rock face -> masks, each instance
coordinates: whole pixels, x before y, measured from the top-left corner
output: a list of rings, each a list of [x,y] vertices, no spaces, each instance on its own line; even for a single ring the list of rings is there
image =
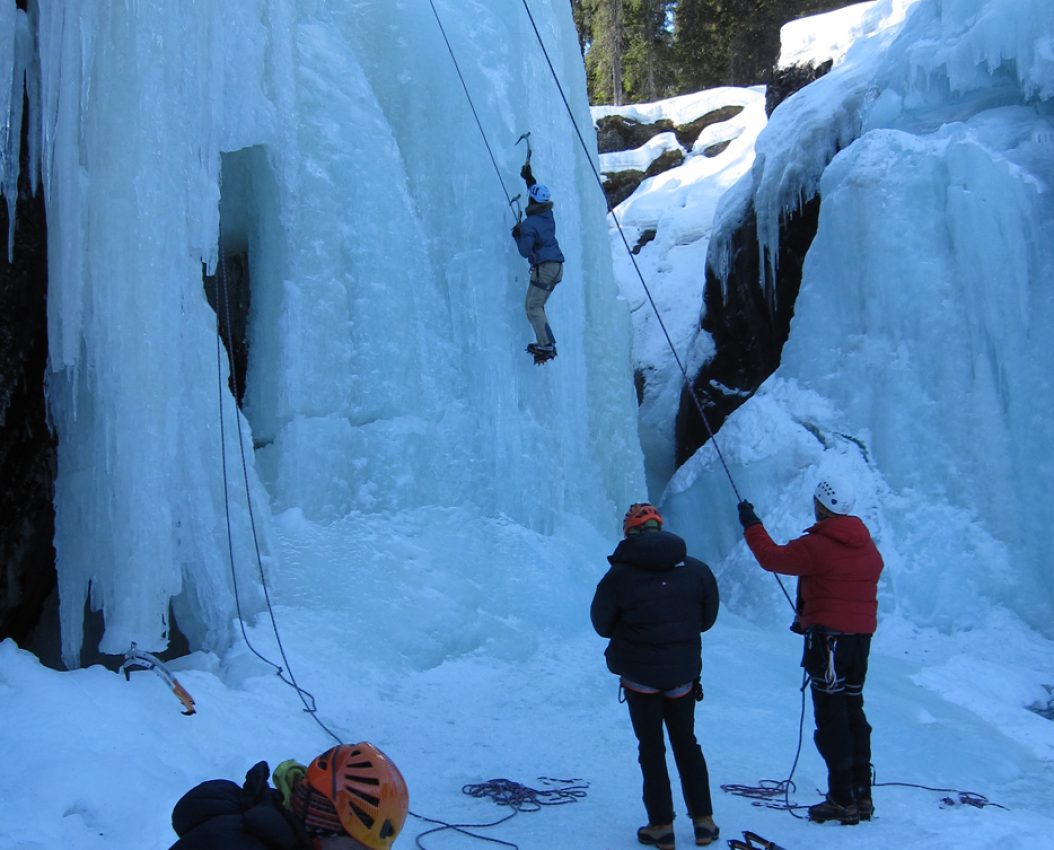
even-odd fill
[[[833,60],[828,60],[818,65],[797,65],[784,68],[773,68],[766,86],[766,112],[770,117],[776,107],[793,94],[810,83],[827,74],[833,66]]]
[[[605,116],[596,122],[598,150],[601,154],[637,149],[660,133],[674,133],[681,150],[667,150],[644,171],[630,169],[604,175],[604,190],[609,211],[630,196],[644,180],[681,165],[703,130],[710,125],[721,123],[734,117],[742,111],[742,107],[732,106],[711,111],[685,124],[679,125],[666,118],[647,125],[621,115]],[[716,156],[725,146],[716,145],[703,151],[704,156]]]
[[[22,163],[19,181],[13,254],[9,257],[7,247],[9,221],[6,201],[0,203],[0,233],[4,234],[0,256],[0,480],[3,484],[0,494],[0,639],[11,638],[22,644],[40,621],[45,601],[55,587],[53,486],[56,470],[55,443],[47,425],[44,388],[47,353],[46,301],[47,293],[47,241],[43,193],[31,194],[27,171],[26,129],[23,125]]]
[[[676,464],[683,463],[720,428],[726,417],[748,398],[779,365],[782,349],[787,339],[800,284],[804,259],[816,233],[821,199],[817,196],[805,201],[799,209],[781,220],[775,280],[768,280],[766,289],[758,285],[763,278],[760,266],[755,213],[752,208],[732,238],[732,261],[728,281],[719,280],[707,267],[701,328],[711,335],[717,351],[693,378],[693,391],[707,419],[704,423],[692,395],[683,389],[675,424]],[[829,60],[818,66],[797,66],[773,69],[766,90],[766,111],[769,116],[779,103],[829,71],[833,63]]]
[[[781,221],[776,278],[771,284],[772,299],[760,285],[759,250],[753,209],[733,236],[733,259],[728,281],[723,283],[708,266],[704,294],[705,310],[700,326],[712,336],[717,353],[693,377],[692,386],[707,419],[704,424],[691,394],[683,389],[675,424],[676,462],[679,466],[696,451],[738,406],[744,402],[779,365],[782,348],[788,337],[806,254],[816,233],[820,206],[820,197],[813,197],[796,212]]]

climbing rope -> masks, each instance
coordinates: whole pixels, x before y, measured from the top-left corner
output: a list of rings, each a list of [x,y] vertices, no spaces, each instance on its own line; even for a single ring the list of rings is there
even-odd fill
[[[800,759],[803,743],[805,712],[805,691],[809,681],[808,672],[803,672],[802,683],[800,687],[801,705],[796,751],[788,777],[782,781],[761,779],[756,786],[729,784],[721,784],[721,789],[728,793],[754,800],[753,805],[788,811],[796,818],[804,819],[796,812],[808,806],[790,803],[790,796],[796,789],[793,779]],[[778,798],[782,796],[782,803]]]
[[[243,618],[235,561],[229,492],[230,488],[227,470],[226,431],[223,400],[224,396],[221,343],[223,331],[219,308],[217,311],[217,372],[221,457],[229,562],[238,621],[243,639],[252,653],[275,670],[280,679],[295,690],[308,714],[339,745],[342,740],[319,719],[314,695],[299,686],[291,667],[279,631],[263,566],[250,488],[241,419],[236,413],[237,435],[247,508],[258,570],[267,610],[284,668],[259,652],[249,639]],[[227,333],[226,340],[232,399],[238,399],[237,375],[234,359],[234,346],[225,263],[221,238],[218,248],[220,257],[217,275]]]
[[[752,800],[754,806],[786,811],[798,819],[808,819],[797,812],[810,806],[790,803],[790,795],[797,790],[793,780],[802,750],[805,713],[805,692],[809,682],[808,672],[804,672],[800,690],[802,700],[796,751],[788,777],[784,780],[760,779],[757,785],[724,784],[720,786],[724,792]],[[905,782],[878,782],[876,773],[872,765],[870,781],[871,787],[906,787],[956,795],[956,797],[943,797],[940,802],[942,807],[947,808],[959,804],[982,808],[990,806],[1006,810],[1005,806],[990,801],[984,795],[952,788],[940,788]]]
[[[884,782],[877,782],[877,775],[873,770],[872,775],[872,787],[901,787],[912,788],[947,794],[954,794],[955,798],[948,796],[942,797],[940,801],[941,806],[945,808],[961,805],[967,805],[977,808],[993,807],[1001,809],[1008,810],[1006,806],[992,802],[984,795],[974,792],[951,788],[933,787],[921,784],[894,781]]]
[[[280,635],[263,566],[252,503],[240,416],[236,415],[241,463],[248,511],[260,581],[273,631],[284,667],[276,663],[257,650],[248,636],[243,616],[235,562],[230,506],[225,418],[223,410],[223,357],[222,353],[223,323],[217,308],[217,373],[222,471],[229,561],[239,627],[245,644],[255,656],[273,668],[280,679],[295,690],[306,711],[320,728],[339,745],[345,742],[319,718],[315,697],[297,683]],[[545,791],[525,790],[510,814],[493,822],[477,824],[453,824],[409,810],[407,814],[436,826],[416,836],[417,846],[423,850],[422,837],[442,831],[452,830],[474,839],[519,850],[518,845],[500,839],[477,834],[471,830],[493,827],[507,821],[519,812],[536,810],[529,807],[532,801],[539,807],[553,804],[552,795],[585,796],[580,787]],[[226,341],[232,399],[238,399],[238,392],[226,270],[221,240],[219,247],[220,262],[217,277],[223,304],[223,315],[227,329]],[[479,786],[465,786],[472,789],[483,788],[491,783],[484,783]],[[503,779],[491,782],[507,782],[509,788],[516,784]],[[486,796],[474,791],[465,790],[473,796]],[[573,802],[572,798],[562,802]]]
[[[438,826],[420,833],[416,838],[418,849],[426,850],[421,840],[427,836],[448,830],[452,830],[475,839],[519,850],[515,843],[492,837],[476,834],[472,830],[494,827],[506,822],[519,813],[529,813],[539,811],[544,807],[573,803],[585,797],[588,783],[578,779],[556,779],[549,777],[539,777],[539,781],[550,787],[542,789],[535,789],[507,779],[493,779],[482,783],[465,785],[462,789],[463,794],[478,798],[488,798],[497,804],[513,809],[509,814],[493,822],[478,824],[451,824],[409,812],[413,816]]]
[[[682,377],[682,381],[694,404],[706,429],[711,443],[726,475],[738,503],[743,501],[713,429],[689,378],[687,371],[678,353],[619,220],[612,209],[611,215],[625,249],[653,311]],[[603,194],[603,180],[593,161],[590,150],[580,129],[534,17],[526,0],[521,0],[578,139],[597,184]],[[794,611],[796,607],[779,575],[772,573],[783,594]]]
[[[685,367],[678,353],[621,225],[613,211],[612,217],[631,262],[644,290],[680,372],[685,386],[702,420],[738,502],[742,499],[707,416],[692,386]],[[572,124],[598,186],[603,194],[603,180],[592,160],[590,149],[585,140],[558,76],[527,0],[521,0]],[[433,12],[496,173],[508,206],[512,206],[514,199],[510,197],[497,162],[449,39],[433,0],[428,0]],[[784,595],[791,600],[784,588]]]
[[[737,503],[742,500],[728,465],[717,441],[715,433],[692,386],[685,367],[675,347],[646,281],[641,271],[618,218],[612,210],[611,215],[629,257],[653,310],[681,374],[685,386],[694,402],[736,497]],[[603,180],[594,163],[589,147],[584,138],[544,42],[534,17],[526,0],[522,2],[571,122],[598,186],[603,194]]]
[[[429,0],[430,5],[462,86],[477,126],[495,171],[508,207],[511,214],[511,208],[520,196],[511,197],[505,185],[500,169],[463,75],[437,9],[433,0]]]
[[[586,796],[589,784],[580,779],[556,779],[549,777],[539,777],[539,781],[549,787],[542,789],[531,788],[510,780],[501,778],[463,786],[462,793],[477,798],[490,798],[495,804],[513,809],[509,814],[493,822],[481,824],[447,824],[437,820],[416,815],[420,819],[440,825],[417,836],[417,846],[424,850],[421,838],[446,830],[453,830],[476,839],[519,850],[515,843],[474,833],[469,830],[493,827],[508,821],[517,814],[536,812],[545,807],[574,803]]]
[[[546,806],[562,805],[576,802],[586,796],[589,784],[580,779],[556,779],[549,777],[539,777],[539,781],[546,785],[557,786],[539,790],[505,779],[493,779],[483,783],[465,785],[462,790],[467,795],[478,798],[489,798],[498,805],[507,806],[518,812],[535,812]]]

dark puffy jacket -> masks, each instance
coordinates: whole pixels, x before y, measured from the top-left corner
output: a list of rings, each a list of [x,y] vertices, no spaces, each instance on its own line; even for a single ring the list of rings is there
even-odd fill
[[[297,826],[283,805],[280,793],[268,785],[269,770],[266,762],[259,762],[247,774],[243,788],[227,779],[208,780],[191,789],[176,804],[172,813],[172,825],[179,839],[169,850],[306,850],[311,846],[302,828]]]
[[[515,238],[519,253],[530,262],[532,266],[547,262],[564,262],[564,256],[561,251],[556,238],[556,228],[552,202],[538,203],[531,201],[526,208],[526,215],[519,225],[519,236]]]
[[[760,565],[770,572],[799,576],[798,590],[799,600],[798,623],[806,629],[817,624],[836,631],[857,634],[874,634],[877,622],[877,583],[884,563],[864,523],[856,516],[834,516],[820,521],[808,529],[804,535],[782,546],[775,543],[762,524],[750,526],[744,533],[746,541]]]
[[[624,538],[609,559],[611,567],[598,584],[591,607],[591,619],[597,634],[611,639],[605,653],[608,669],[636,683],[663,690],[694,681],[701,672],[701,633],[710,629],[716,620],[719,604],[719,593],[715,578],[707,565],[687,555],[685,542],[678,535],[663,531],[647,531]]]

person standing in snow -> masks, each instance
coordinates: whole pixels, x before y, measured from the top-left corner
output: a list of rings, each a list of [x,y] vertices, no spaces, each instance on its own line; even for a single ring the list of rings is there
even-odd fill
[[[863,696],[871,639],[877,624],[877,584],[884,562],[863,521],[850,514],[855,498],[849,483],[829,475],[818,482],[813,499],[815,522],[804,535],[781,546],[773,541],[748,500],[739,503],[738,510],[746,541],[760,566],[768,571],[798,577],[797,617],[792,629],[805,635],[802,665],[810,679],[815,721],[814,741],[828,771],[828,790],[825,800],[809,808],[809,819],[820,823],[834,819],[848,825],[871,819],[874,809],[871,791],[871,728],[865,715]]]
[[[609,557],[610,568],[597,586],[591,607],[591,620],[597,634],[610,639],[605,654],[608,670],[618,675],[637,741],[648,824],[638,829],[638,842],[665,850],[675,848],[673,825],[675,815],[664,741],[664,724],[671,744],[688,813],[693,822],[695,843],[704,846],[719,838],[719,828],[714,822],[707,763],[695,735],[695,704],[701,697],[701,634],[713,626],[719,609],[719,590],[709,566],[688,555],[684,539],[662,529],[663,520],[657,509],[648,503],[631,504],[623,520],[624,538]]]
[[[525,217],[512,228],[512,235],[516,242],[519,253],[530,262],[529,284],[525,302],[526,315],[536,335],[536,342],[527,346],[527,351],[533,355],[536,363],[542,363],[556,356],[555,342],[545,311],[545,305],[557,284],[562,280],[564,258],[556,238],[556,228],[550,191],[547,187],[534,179],[530,164],[526,163],[520,172],[528,188],[529,201],[525,211]]]
[[[180,838],[169,850],[389,850],[399,834],[408,812],[408,792],[404,779],[393,763],[371,743],[363,742],[353,745],[339,745],[317,756],[307,767],[293,760],[283,761],[273,772],[274,789],[268,785],[268,764],[262,760],[248,771],[243,787],[224,779],[207,780],[190,790],[176,803],[172,815],[173,829]]]

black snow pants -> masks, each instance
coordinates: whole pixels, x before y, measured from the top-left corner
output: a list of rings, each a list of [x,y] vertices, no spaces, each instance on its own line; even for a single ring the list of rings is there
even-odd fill
[[[673,823],[674,815],[671,786],[667,766],[663,726],[668,734],[689,816],[695,818],[712,816],[712,806],[707,765],[694,731],[696,701],[693,690],[677,698],[666,697],[661,693],[642,693],[625,688],[625,695],[632,725],[639,744],[638,750],[643,782],[643,800],[650,824],[661,825]]]
[[[871,728],[864,712],[863,688],[867,674],[871,635],[829,632],[821,627],[813,627],[806,634],[802,664],[810,680],[816,728],[814,738],[817,748],[828,769],[828,797],[843,806],[856,799],[870,799]]]

